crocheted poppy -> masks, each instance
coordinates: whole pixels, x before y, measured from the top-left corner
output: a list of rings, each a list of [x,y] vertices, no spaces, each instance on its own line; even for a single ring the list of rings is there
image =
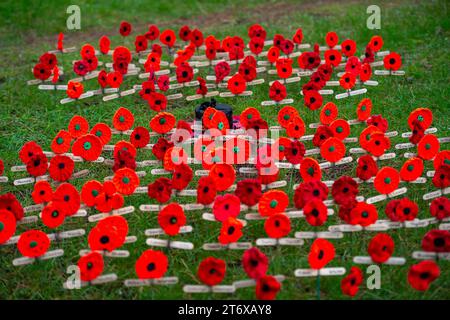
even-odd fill
[[[279,57],[280,53],[280,49],[276,47],[272,47],[268,50],[267,57],[268,61],[272,64],[274,64],[277,60]]]
[[[256,247],[251,248],[246,250],[243,255],[242,260],[242,265],[244,270],[250,278],[254,279],[258,279],[265,275],[268,269],[269,263],[267,256],[263,253]]]
[[[292,73],[292,59],[284,58],[279,58],[276,62],[276,68],[278,76],[283,79],[290,77]]]
[[[111,128],[110,130],[109,126],[104,123],[98,123],[91,129],[90,134],[97,136],[100,140],[103,146],[107,144],[110,140],[112,135]]]
[[[417,264],[411,266],[409,270],[407,278],[409,283],[411,287],[419,291],[427,291],[431,283],[437,279],[440,275],[440,270],[438,265],[433,261],[429,260],[425,260],[420,262]]]
[[[381,36],[377,35],[374,35],[370,40],[368,44],[372,49],[373,51],[377,52],[382,49],[383,44],[383,40]]]
[[[278,115],[278,123],[284,128],[286,128],[293,118],[298,117],[299,117],[299,114],[297,110],[293,107],[288,105],[289,106],[285,106],[279,110]]]
[[[180,228],[186,224],[186,217],[184,213],[183,208],[177,203],[170,203],[161,210],[158,215],[158,222],[160,226],[168,236],[176,236],[179,232]]]
[[[300,68],[310,70],[314,69],[319,66],[321,61],[320,56],[318,53],[314,52],[303,52],[298,58],[298,64]]]
[[[65,215],[66,210],[64,202],[52,201],[46,205],[42,211],[41,216],[41,217],[43,224],[49,228],[53,229],[58,227],[63,224],[66,214]]]
[[[302,160],[306,151],[305,147],[303,143],[297,140],[294,140],[285,148],[284,153],[287,160],[289,162],[295,165],[301,163]]]
[[[392,255],[394,251],[395,246],[392,237],[385,233],[379,233],[373,237],[370,242],[368,248],[368,253],[373,261],[376,263],[383,263],[387,261]]]
[[[42,81],[46,80],[51,76],[52,70],[49,66],[43,63],[38,63],[34,66],[33,70],[33,74],[35,78],[40,80]]]
[[[140,181],[139,178],[134,170],[125,167],[125,168],[118,169],[115,173],[112,181],[116,187],[116,191],[124,195],[129,195],[133,193],[139,185]]]
[[[97,81],[98,83],[102,89],[107,87],[108,84],[107,79],[107,75],[108,75],[106,71],[105,70],[101,70],[98,75],[97,77]]]
[[[306,181],[299,184],[295,191],[294,196],[294,203],[296,208],[302,209],[307,203],[313,199],[318,199],[322,201],[326,200],[329,192],[328,187],[324,183],[319,180],[309,180],[311,181]]]
[[[49,174],[52,179],[56,181],[66,181],[71,178],[74,170],[74,161],[70,157],[61,155],[57,155],[51,159],[49,169]]]
[[[229,127],[229,122],[227,117],[225,113],[221,111],[216,111],[213,115],[210,122],[209,127],[209,129],[215,129],[219,131],[224,135],[228,131]]]
[[[17,221],[21,220],[24,216],[24,210],[21,204],[17,199],[15,195],[11,193],[5,193],[7,194],[0,195],[0,209],[5,209],[13,213]]]
[[[98,211],[102,212],[107,213],[120,208],[123,206],[124,202],[123,196],[119,193],[116,192],[116,187],[112,181],[106,181],[103,185],[101,191],[95,198],[95,207]]]
[[[186,188],[192,179],[193,177],[193,172],[192,168],[188,165],[184,163],[175,166],[174,167],[172,178],[172,188],[176,190],[182,190]]]
[[[39,257],[45,254],[50,246],[50,240],[46,233],[39,230],[30,230],[21,234],[18,241],[17,246],[18,250],[23,256],[33,258]]]
[[[184,25],[179,30],[179,35],[180,39],[186,42],[190,40],[191,31],[189,27],[190,26]]]
[[[212,177],[207,176],[205,177],[201,177],[198,182],[197,191],[197,203],[204,204],[204,205],[211,204],[214,200],[216,196],[217,189],[214,181]]]
[[[263,276],[257,279],[256,288],[256,295],[257,299],[262,300],[273,300],[277,297],[276,296],[281,289],[281,285],[274,276],[264,275]]]
[[[151,92],[148,97],[147,101],[151,109],[157,112],[159,112],[166,109],[167,105],[167,98],[164,94],[157,92]]]
[[[61,129],[52,141],[51,145],[51,149],[55,154],[59,154],[66,153],[70,150],[71,140],[72,140],[71,136],[69,132]]]
[[[90,249],[94,251],[96,250],[103,251],[105,250],[110,252],[118,248],[122,245],[119,238],[119,234],[117,230],[113,228],[109,228],[105,226],[100,227],[98,224],[96,227],[92,228],[88,236],[88,241]]]
[[[358,293],[359,289],[360,286],[363,281],[363,273],[360,268],[356,267],[357,266],[352,266],[348,275],[341,280],[341,289],[342,293],[351,297],[353,297]]]
[[[144,127],[136,127],[133,131],[130,137],[130,142],[137,148],[142,148],[146,146],[149,143],[150,139],[150,135],[148,130]]]
[[[151,41],[153,41],[157,39],[160,34],[160,32],[159,28],[155,25],[149,25],[148,31],[145,34],[146,38]]]
[[[82,83],[73,81],[69,81],[67,85],[67,89],[66,92],[68,97],[72,99],[78,99],[83,93],[84,92],[84,88]]]
[[[369,226],[377,221],[378,217],[378,213],[376,207],[372,204],[368,204],[365,202],[357,202],[356,206],[351,209],[349,219],[349,223],[353,225],[359,225],[363,227]]]
[[[252,206],[256,205],[259,201],[262,195],[262,190],[261,183],[256,179],[245,179],[237,182],[237,186],[235,191],[235,195],[239,198],[242,203],[248,206]]]
[[[288,216],[283,213],[274,213],[267,218],[264,225],[264,229],[266,233],[269,237],[278,239],[286,236],[290,233],[291,229],[291,222]]]
[[[34,203],[38,204],[43,203],[49,202],[52,198],[53,194],[53,191],[51,186],[49,182],[44,180],[41,180],[35,183],[33,191],[31,195],[33,199]]]
[[[231,77],[228,81],[227,87],[230,92],[236,95],[241,93],[245,91],[246,87],[246,82],[244,78],[238,73]]]
[[[157,279],[163,277],[167,271],[168,267],[168,258],[162,251],[158,251],[149,249],[142,253],[140,257],[136,260],[135,269],[136,273],[139,279]]]
[[[338,50],[330,49],[324,52],[325,63],[331,66],[336,67],[341,63],[342,57],[341,53]]]
[[[260,165],[256,167],[256,168],[258,172],[258,179],[260,183],[266,185],[276,181],[279,179],[279,172],[280,172],[277,166],[272,162],[272,163],[264,165]]]
[[[272,215],[276,213],[281,213],[285,212],[286,208],[287,208],[289,203],[289,199],[287,195],[284,191],[278,190],[269,190],[263,194],[259,201],[258,206],[258,210],[261,216],[268,216]]]
[[[385,151],[389,149],[391,145],[390,140],[388,137],[386,137],[384,133],[380,132],[373,132],[370,136],[370,138],[365,147],[365,149],[375,157],[379,157],[385,153]]]
[[[341,140],[345,139],[350,133],[350,126],[348,122],[346,120],[342,119],[337,119],[331,122],[329,127],[332,131],[333,132],[333,136]]]
[[[382,194],[388,194],[392,192],[397,189],[400,181],[400,176],[397,170],[391,167],[384,167],[380,170],[379,170],[374,180],[374,186],[377,191]]]
[[[177,66],[176,70],[176,78],[178,83],[184,83],[189,82],[193,80],[193,68],[186,62],[184,62]]]
[[[338,109],[336,105],[332,102],[327,102],[321,110],[320,115],[320,122],[325,125],[329,125],[331,123],[337,118],[338,114]]]
[[[308,255],[308,260],[309,264],[312,269],[321,269],[326,266],[329,262],[333,260],[335,256],[335,249],[332,243],[325,239],[317,238],[319,239],[315,239],[311,246],[310,251]]]
[[[442,150],[444,151],[440,151],[435,157],[433,161],[433,166],[436,171],[440,166],[441,166],[444,164],[450,165],[450,150]]]
[[[372,73],[371,65],[368,63],[363,63],[360,68],[359,74],[358,74],[361,81],[364,82],[365,82],[371,79]]]
[[[119,150],[114,158],[114,164],[112,168],[113,172],[115,172],[120,169],[125,168],[129,168],[133,170],[135,170],[137,166],[135,157],[133,156],[131,152],[130,152],[126,150],[123,149]]]
[[[400,171],[400,176],[403,181],[413,181],[420,177],[422,175],[424,168],[423,160],[419,158],[416,157],[406,160],[402,167]]]
[[[346,148],[344,144],[340,139],[333,137],[331,137],[324,141],[321,146],[320,149],[321,156],[325,159],[330,162],[336,162],[340,160],[344,157],[346,150]]]
[[[134,117],[132,113],[127,109],[123,107],[120,107],[115,113],[113,117],[113,125],[116,130],[121,131],[125,131],[131,129],[134,123]]]
[[[447,230],[441,230],[435,229],[427,232],[422,240],[421,246],[424,251],[431,252],[450,252],[450,232]]]
[[[270,86],[269,91],[269,98],[274,101],[278,102],[286,98],[287,96],[286,88],[281,82],[277,81],[276,81]]]
[[[2,244],[9,240],[15,233],[16,229],[16,219],[14,215],[11,211],[4,209],[0,209],[0,244]]]
[[[150,124],[151,129],[156,132],[160,134],[163,134],[168,132],[175,126],[176,120],[175,116],[173,114],[165,112],[160,112],[151,119]]]
[[[214,215],[216,220],[223,222],[227,220],[230,217],[236,218],[240,212],[240,199],[236,195],[230,194],[226,194],[222,196],[218,195],[215,199],[212,207],[212,211]]]
[[[132,29],[132,27],[130,23],[126,21],[122,21],[120,24],[120,26],[119,31],[122,36],[127,36],[131,33]]]
[[[242,231],[243,225],[240,221],[232,217],[228,217],[225,221],[223,221],[222,225],[218,239],[219,243],[223,244],[224,245],[237,242],[242,236],[243,235]]]
[[[409,141],[413,144],[417,145],[420,141],[425,135],[425,130],[422,125],[420,121],[416,120],[414,120],[413,123],[413,127],[411,135],[409,138]]]
[[[100,52],[105,55],[109,52],[110,48],[110,40],[107,36],[103,35],[99,40],[99,44]]]
[[[286,133],[288,137],[292,138],[297,139],[301,138],[304,134],[306,129],[305,130],[305,125],[301,117],[299,116],[294,116],[296,117],[292,117],[291,121],[288,124],[286,128]]]
[[[450,217],[450,201],[448,198],[444,197],[438,197],[440,198],[435,198],[431,203],[430,208],[430,212],[432,216],[439,220],[446,219],[444,218]]]
[[[365,121],[370,117],[372,108],[372,102],[369,98],[365,98],[361,100],[357,107],[357,119],[360,121]]]
[[[356,51],[356,43],[355,41],[350,39],[345,39],[341,44],[341,52],[347,57],[349,57],[354,56],[354,55]]]
[[[160,203],[164,203],[170,200],[172,192],[171,180],[167,178],[163,177],[156,179],[152,184],[151,182],[148,186],[148,197],[154,199]]]
[[[247,134],[254,139],[258,140],[263,137],[266,137],[268,132],[268,125],[267,121],[261,118],[257,118],[259,119],[253,119],[249,121],[246,130],[247,130]]]
[[[231,70],[230,66],[229,65],[226,61],[224,61],[217,64],[214,69],[216,78],[215,82],[218,83],[222,82],[226,76],[227,77],[230,74]]]
[[[303,181],[307,182],[313,180],[318,180],[320,181],[322,176],[322,172],[319,163],[315,159],[307,157],[308,158],[304,158],[300,165],[300,175],[303,180]]]
[[[246,82],[250,82],[254,80],[255,79],[257,75],[256,71],[256,67],[248,63],[242,62],[244,63],[241,63],[238,69],[238,73],[244,78]]]
[[[76,140],[72,146],[72,151],[75,156],[81,156],[84,160],[89,161],[95,161],[101,155],[102,149],[102,144],[99,138],[91,134],[87,134],[82,136]]]
[[[93,207],[95,204],[95,200],[96,198],[102,191],[103,186],[99,181],[95,180],[90,180],[85,183],[82,188],[81,193],[80,191],[81,200],[86,206]]]
[[[240,116],[240,121],[241,125],[245,128],[247,128],[248,123],[250,120],[257,119],[261,118],[260,113],[258,109],[251,107],[249,107],[243,110]]]
[[[103,273],[104,265],[103,255],[98,252],[91,252],[84,255],[79,259],[77,264],[80,271],[80,280],[87,282],[91,281],[95,279]]]
[[[383,60],[384,65],[385,69],[392,71],[395,71],[399,69],[402,65],[402,60],[400,55],[395,52],[391,52],[391,53],[385,56]]]
[[[213,180],[217,191],[224,191],[226,190],[234,183],[236,175],[234,168],[231,165],[227,164],[216,164],[214,165],[213,165],[209,173],[209,178],[210,176]]]
[[[372,115],[367,119],[366,123],[370,126],[370,125],[374,126],[379,130],[384,133],[387,131],[388,127],[388,123],[386,119],[385,119],[380,115]]]
[[[72,137],[74,138],[78,138],[88,133],[89,128],[89,124],[85,118],[81,116],[77,115],[73,116],[68,125],[68,130]]]
[[[284,160],[286,156],[285,153],[287,149],[290,145],[292,141],[292,140],[286,137],[278,137],[272,145],[271,152],[271,156],[272,156],[274,160],[278,160],[279,161]]]
[[[80,196],[78,192],[74,186],[69,183],[63,183],[58,186],[53,195],[52,201],[64,203],[66,215],[70,216],[75,214],[79,210],[80,206]]]
[[[323,202],[324,201],[322,201],[318,199],[312,199],[312,200],[306,203],[303,209],[306,221],[312,226],[320,226],[324,224],[327,220],[328,215],[327,214],[327,208]]]
[[[339,83],[342,88],[346,90],[349,90],[353,88],[356,82],[356,78],[355,75],[349,72],[345,72],[341,77],[339,80]]]
[[[356,201],[356,197],[358,193],[358,185],[356,181],[352,178],[348,176],[342,176],[334,182],[332,188],[331,193],[333,197],[335,202],[339,205],[346,207],[350,207],[354,205]]]
[[[166,152],[166,151],[174,146],[173,142],[170,142],[164,138],[160,137],[157,142],[152,148],[152,152],[155,157],[159,160],[161,160],[163,159]]]
[[[439,141],[435,135],[431,134],[427,134],[421,139],[417,145],[417,150],[418,156],[425,160],[430,160],[434,158],[439,151],[440,147],[440,145]]]
[[[322,125],[317,128],[312,141],[314,146],[319,147],[323,144],[323,142],[327,140],[329,138],[334,136],[333,133],[333,131],[329,127],[325,125]]]
[[[309,90],[304,93],[304,102],[305,106],[309,108],[311,110],[315,110],[319,109],[322,105],[323,101],[323,98],[319,92],[315,90]]]
[[[135,51],[139,53],[139,52],[147,50],[148,44],[147,37],[146,39],[145,35],[137,35],[134,42],[135,46]]]
[[[225,162],[229,164],[244,164],[249,159],[251,150],[250,151],[251,146],[249,141],[246,139],[238,137],[233,138],[229,139],[225,142],[224,147],[226,154],[226,158]]]
[[[358,160],[358,162],[356,170],[356,174],[358,178],[365,181],[376,175],[378,171],[378,167],[377,164],[373,158],[369,155],[362,155]]]
[[[117,71],[115,71],[107,74],[107,81],[108,85],[112,88],[119,88],[123,81],[123,77],[121,72]]]
[[[175,167],[176,166],[183,163],[187,163],[188,159],[187,158],[187,154],[183,148],[181,147],[175,147],[177,146],[170,148],[165,154],[163,160],[163,168],[167,171],[173,171]]]
[[[338,44],[339,40],[337,33],[333,31],[330,31],[329,33],[328,31],[325,37],[325,40],[328,46],[331,48],[335,47]]]
[[[44,175],[47,171],[48,165],[48,161],[46,156],[42,153],[43,154],[37,154],[33,155],[26,165],[26,169],[27,171],[30,175],[35,177]]]
[[[43,152],[42,148],[34,141],[30,141],[25,143],[22,147],[19,152],[19,158],[21,159],[22,163],[27,164],[35,154],[42,154]]]
[[[225,276],[226,268],[226,264],[224,260],[219,259],[212,257],[208,257],[203,259],[199,265],[197,273],[199,279],[205,284],[209,286],[213,286],[218,284],[222,282],[222,281]]]
[[[450,186],[450,165],[443,164],[436,170],[432,180],[433,185],[437,188],[441,189],[446,188]]]
[[[73,65],[73,70],[77,75],[82,77],[86,75],[89,71],[90,68],[88,63],[84,60],[78,60],[80,61],[76,61]],[[81,83],[73,81],[72,82],[73,84],[79,86],[77,85],[81,85],[81,89],[83,87]],[[67,92],[70,97],[69,92],[69,91],[67,91]],[[76,96],[75,99],[77,98]]]
[[[407,120],[408,122],[409,127],[412,131],[414,128],[414,122],[417,121],[421,124],[421,128],[422,127],[425,129],[429,128],[433,120],[433,115],[431,110],[427,108],[417,108],[410,113]]]

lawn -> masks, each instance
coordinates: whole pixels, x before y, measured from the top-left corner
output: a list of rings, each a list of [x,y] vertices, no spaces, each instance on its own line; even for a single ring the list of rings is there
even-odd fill
[[[407,114],[419,106],[432,109],[439,137],[450,136],[449,48],[450,23],[448,1],[378,1],[381,11],[381,30],[369,30],[366,26],[368,2],[348,1],[318,1],[311,3],[304,1],[172,1],[101,1],[94,4],[90,1],[78,1],[81,11],[81,31],[66,31],[66,9],[70,1],[41,1],[3,1],[0,5],[0,45],[3,57],[0,61],[0,158],[5,161],[6,173],[10,181],[23,177],[25,173],[13,173],[8,168],[19,163],[17,152],[26,141],[34,140],[49,151],[51,141],[59,130],[65,128],[73,115],[78,114],[86,118],[92,126],[98,122],[112,123],[112,117],[117,107],[124,106],[134,113],[137,125],[147,126],[154,113],[137,94],[105,103],[97,97],[65,105],[58,103],[66,94],[62,91],[56,93],[37,90],[37,86],[27,86],[25,82],[33,77],[31,69],[41,54],[55,48],[58,32],[66,33],[65,45],[80,47],[86,42],[97,46],[99,37],[106,34],[112,38],[112,47],[123,43],[133,48],[134,35],[145,32],[149,23],[158,24],[161,29],[171,28],[177,31],[184,24],[201,29],[205,35],[213,34],[220,39],[228,35],[238,35],[247,40],[247,28],[254,23],[261,23],[268,31],[268,39],[278,32],[290,38],[300,26],[303,30],[305,43],[325,45],[324,37],[327,31],[336,31],[341,39],[352,38],[358,43],[358,56],[372,36],[378,34],[384,38],[384,49],[402,54],[404,77],[376,77],[381,85],[369,88],[364,96],[372,98],[375,114],[382,114],[389,122],[389,130],[409,131],[406,121]],[[223,294],[183,294],[182,284],[197,284],[196,269],[200,260],[210,255],[227,260],[225,283],[247,278],[240,264],[242,251],[205,251],[200,248],[204,242],[215,242],[220,226],[201,219],[202,211],[187,212],[188,224],[194,227],[193,233],[179,236],[181,240],[194,242],[195,251],[173,250],[167,253],[170,261],[168,275],[179,276],[179,285],[129,288],[123,286],[123,279],[136,278],[133,263],[146,248],[144,230],[158,227],[156,213],[144,213],[137,210],[126,217],[130,226],[130,234],[138,237],[137,243],[124,245],[132,255],[124,259],[106,258],[105,273],[116,273],[120,280],[113,283],[76,290],[64,290],[62,284],[67,277],[66,267],[78,261],[78,251],[88,247],[86,236],[51,245],[52,249],[64,248],[64,257],[21,267],[13,267],[12,260],[20,255],[13,245],[0,247],[0,299],[219,299],[223,298],[254,299],[254,288],[243,289],[230,296]],[[396,243],[395,256],[408,257],[405,266],[382,266],[382,284],[379,290],[362,289],[356,299],[450,299],[450,261],[439,261],[441,275],[425,293],[413,290],[405,280],[409,266],[417,261],[411,258],[411,251],[420,250],[421,239],[429,228],[389,230]],[[301,247],[261,248],[271,260],[269,274],[287,275],[278,299],[316,299],[315,278],[295,278],[293,273],[296,268],[306,268],[310,239]],[[330,266],[344,266],[348,271],[353,264],[349,255],[366,255],[367,244],[374,233],[364,232],[333,241],[337,249],[337,256]],[[254,96],[235,98],[218,98],[233,106],[233,113],[238,114],[248,106],[257,107],[270,126],[276,124],[278,110],[274,107],[261,107],[261,101],[268,100],[268,85],[253,86]],[[312,112],[303,105],[299,83],[287,85],[289,96],[307,124],[319,121],[319,112]],[[407,196],[418,203],[420,208],[419,218],[429,218],[428,203],[422,200],[422,194],[435,190],[430,183],[410,185]],[[321,299],[342,299],[339,277],[328,277],[321,280]],[[88,168],[91,172],[87,178],[77,179],[74,183],[78,189],[89,179],[100,179],[112,173],[108,167],[92,163],[77,164],[77,169]],[[187,102],[182,98],[168,108],[179,119],[193,119],[196,102]],[[0,184],[0,194],[13,191],[24,206],[31,205],[31,186],[14,187],[10,184]],[[337,101],[340,117],[354,120],[356,107],[362,95]],[[251,241],[264,235],[263,221],[251,221],[246,228],[242,241]],[[128,20],[134,26],[133,35],[124,40],[117,32],[121,20]],[[93,224],[72,218],[64,224],[64,229],[91,228]],[[155,203],[144,194],[127,197],[125,205]],[[292,228],[296,231],[313,230],[301,219],[294,219]],[[385,164],[399,168],[405,159],[398,150],[398,158]],[[137,77],[128,77],[122,86],[128,88],[141,82]],[[77,53],[64,56],[64,68],[69,71],[69,62],[78,58]],[[359,189],[366,198],[377,194],[367,185]],[[145,186],[156,178],[150,174],[150,168],[145,168],[148,173],[140,182]],[[354,162],[337,173],[354,175]],[[152,153],[148,150],[139,154],[138,160],[150,159]],[[353,126],[351,136],[357,136],[363,126]],[[96,80],[87,81],[87,89],[97,88]],[[338,224],[337,215],[331,217],[327,225]],[[384,202],[376,206],[384,219]],[[19,227],[18,234],[32,227],[27,225]],[[179,201],[195,202],[195,198],[184,197]],[[195,94],[193,88],[183,91],[184,95]],[[50,232],[39,221],[36,228]],[[407,141],[395,136],[393,144]],[[335,173],[327,174],[323,180],[330,180]],[[311,142],[306,142],[307,149],[313,148]],[[266,82],[276,77],[266,75]],[[428,163],[425,170],[431,170],[432,164]],[[288,169],[282,169],[282,175],[288,173]],[[325,101],[330,101],[331,96],[325,96]],[[312,128],[305,134],[313,134]]]

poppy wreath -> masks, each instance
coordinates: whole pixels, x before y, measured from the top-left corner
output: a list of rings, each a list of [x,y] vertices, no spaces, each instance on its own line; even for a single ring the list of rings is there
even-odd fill
[[[450,152],[433,129],[433,114],[430,108],[416,108],[405,118],[404,125],[414,152],[413,156],[383,163],[383,155],[393,150],[393,130],[388,112],[381,114],[379,104],[367,97],[355,102],[349,113],[341,103],[329,99],[324,91],[332,80],[347,91],[362,85],[376,75],[373,62],[381,62],[385,70],[395,75],[405,61],[400,54],[392,51],[378,55],[384,44],[383,38],[375,36],[363,44],[341,37],[333,30],[324,35],[325,48],[316,44],[308,51],[300,50],[307,35],[300,28],[290,35],[276,34],[270,37],[271,30],[257,24],[248,27],[248,37],[229,35],[221,39],[186,25],[176,29],[160,29],[156,24],[140,31],[124,20],[118,28],[122,38],[129,37],[131,47],[115,45],[117,38],[101,36],[97,45],[83,44],[69,71],[84,80],[67,82],[67,96],[76,100],[91,87],[87,75],[99,71],[91,82],[104,93],[106,88],[120,88],[129,84],[136,88],[137,103],[145,104],[145,111],[121,102],[108,121],[92,114],[74,115],[66,127],[56,129],[50,140],[39,145],[36,141],[27,141],[17,153],[23,168],[34,179],[30,194],[14,191],[0,195],[0,244],[9,244],[17,234],[17,247],[22,256],[36,258],[45,254],[51,246],[50,237],[42,230],[58,229],[81,209],[104,214],[104,218],[86,230],[90,252],[72,261],[78,265],[82,282],[91,282],[109,270],[123,266],[103,255],[126,246],[129,224],[142,236],[135,223],[140,220],[161,228],[166,236],[192,237],[200,242],[213,237],[225,247],[243,240],[253,243],[258,233],[274,239],[284,238],[305,227],[319,231],[326,230],[337,221],[352,227],[368,228],[378,223],[407,225],[426,218],[444,224],[450,216],[450,202],[445,191],[450,185]],[[223,250],[219,257],[205,256],[196,248],[189,253],[189,271],[208,287],[238,280],[236,269],[243,268],[241,274],[255,281],[255,296],[259,299],[273,299],[286,291],[277,277],[268,273],[275,270],[286,275],[291,271],[288,263],[281,269],[268,263],[282,258],[276,251],[254,246],[244,251],[240,264],[234,264],[235,255]],[[235,107],[233,119],[212,107],[205,109],[201,123],[212,135],[196,132],[187,112],[179,119],[171,93],[174,81],[182,85],[177,94],[185,94],[193,82],[197,95],[210,96],[209,88],[232,93],[237,98],[260,78],[260,65],[265,64],[275,77],[261,92],[277,103],[275,109],[267,110],[248,100],[241,112]],[[389,228],[383,232],[342,245],[342,240],[316,239],[307,243],[306,259],[296,250],[294,258],[316,271],[328,267],[351,246],[353,255],[367,253],[375,264],[387,263],[394,252],[403,252],[406,247]],[[139,251],[132,259],[137,277],[141,279],[160,279],[169,272],[179,276],[178,262],[183,261],[182,254],[153,248]],[[444,263],[439,259],[416,262],[407,256],[408,268],[403,277],[410,290],[435,290],[444,280],[438,279],[446,272]],[[426,184],[442,194],[426,202],[410,194],[375,204],[366,199],[371,189],[389,197],[405,181],[412,190],[417,180],[427,175]],[[63,60],[53,53],[44,53],[32,69],[38,82],[49,81],[63,84],[58,74]],[[423,232],[416,246],[431,255],[450,251],[449,232],[436,228]],[[339,280],[341,293],[349,298],[363,294],[364,269],[346,264],[346,273]],[[29,215],[30,207],[23,207],[27,195],[38,208],[43,229],[22,230],[20,221]],[[157,207],[155,218],[136,212],[131,216],[115,215],[125,204],[139,207],[143,200]],[[89,176],[85,182],[75,183],[77,168],[103,166],[101,170],[91,172],[109,176]],[[340,161],[353,152],[348,143],[357,143],[360,156],[335,176]],[[211,212],[217,222],[200,222],[189,212],[192,207]],[[131,82],[133,65],[139,56],[146,74],[140,83]],[[298,72],[306,73],[305,81],[294,91],[286,79]],[[292,168],[294,188],[271,183],[286,179],[287,172],[279,162]],[[245,214],[257,212],[263,223],[243,221]],[[194,54],[205,58],[210,64],[209,70],[199,68]],[[298,222],[288,212],[300,209],[305,221]],[[180,235],[180,230],[188,224],[194,226],[191,235]],[[230,133],[229,128],[236,131],[253,129],[253,136]],[[267,132],[270,127],[281,134],[274,140]],[[289,96],[295,102],[285,106],[278,105]],[[63,35],[58,38],[58,50],[63,51]],[[183,145],[191,146],[195,153],[190,157]],[[99,70],[108,60],[113,68]],[[164,176],[154,175],[152,169],[160,169]],[[286,247],[286,259],[294,254]],[[343,73],[337,76],[338,67],[344,67]]]

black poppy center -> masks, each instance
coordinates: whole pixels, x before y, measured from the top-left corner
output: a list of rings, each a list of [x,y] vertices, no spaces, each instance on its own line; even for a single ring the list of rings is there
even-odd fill
[[[170,223],[172,224],[176,224],[177,222],[177,218],[173,216],[173,217],[170,218]]]
[[[324,251],[322,250],[320,250],[318,255],[318,259],[321,260],[324,256]]]
[[[152,262],[147,265],[147,270],[151,272],[152,271],[155,269],[155,264]]]
[[[320,195],[320,191],[317,189],[316,188],[313,192],[314,197],[315,196],[319,196]]]
[[[311,212],[311,213],[314,217],[318,217],[319,215],[319,209],[318,211],[315,207]]]
[[[439,237],[435,239],[434,240],[433,242],[435,247],[443,247],[445,246],[445,242],[444,238],[440,237]]]
[[[234,233],[235,229],[235,227],[234,226],[230,226],[227,231],[228,235],[232,235]]]
[[[109,243],[109,237],[105,235],[100,238],[100,242],[101,244],[105,244]]]
[[[64,169],[65,168],[65,164],[63,163],[59,163],[58,166],[59,169]]]

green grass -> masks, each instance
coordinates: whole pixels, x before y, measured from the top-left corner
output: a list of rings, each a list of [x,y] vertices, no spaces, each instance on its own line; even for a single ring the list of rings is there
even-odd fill
[[[388,119],[390,130],[407,131],[406,117],[410,111],[420,106],[432,108],[435,117],[433,125],[439,129],[438,136],[449,136],[449,40],[448,1],[418,1],[411,4],[405,0],[382,3],[382,30],[366,29],[366,4],[348,1],[318,5],[273,1],[248,1],[244,4],[232,1],[179,1],[175,6],[160,2],[128,1],[96,2],[78,1],[82,14],[82,30],[67,32],[66,46],[80,46],[87,41],[95,45],[102,34],[112,35],[113,47],[124,42],[116,33],[121,20],[129,20],[135,27],[134,35],[145,32],[147,24],[155,23],[177,30],[184,23],[220,37],[237,34],[247,39],[247,27],[258,21],[267,28],[269,40],[277,32],[289,37],[301,26],[307,43],[323,43],[326,31],[335,30],[341,39],[351,38],[358,42],[359,55],[372,35],[379,34],[385,39],[384,49],[400,52],[406,77],[378,77],[380,86],[368,88],[367,96],[373,100],[375,114],[381,114]],[[59,104],[65,93],[44,92],[25,84],[32,76],[31,69],[41,53],[54,48],[58,32],[65,31],[66,9],[70,1],[48,1],[39,5],[26,1],[4,1],[0,6],[0,42],[3,58],[0,64],[0,155],[7,168],[18,163],[17,152],[26,141],[35,140],[48,150],[52,139],[59,130],[66,127],[71,117],[76,114],[86,117],[92,126],[99,121],[111,124],[112,115],[119,106],[125,106],[135,114],[136,125],[147,125],[154,112],[136,95],[105,103],[98,98],[87,99],[82,102],[63,105]],[[62,290],[62,283],[67,278],[66,267],[77,262],[79,249],[88,248],[86,237],[53,244],[51,249],[64,248],[65,257],[22,267],[12,267],[12,260],[20,255],[14,246],[0,247],[0,299],[178,299],[189,298],[214,299],[229,298],[228,294],[189,295],[182,293],[182,284],[196,284],[196,269],[201,259],[209,255],[224,258],[228,264],[224,284],[246,278],[240,265],[241,251],[206,252],[200,248],[203,243],[216,241],[220,225],[201,220],[201,212],[187,212],[188,224],[194,225],[194,233],[176,238],[194,242],[195,251],[172,250],[168,253],[170,265],[167,275],[179,276],[180,284],[168,287],[124,288],[121,280],[135,278],[134,261],[146,249],[144,229],[157,227],[156,215],[137,211],[126,217],[130,226],[129,234],[138,236],[138,242],[124,246],[132,255],[125,259],[106,259],[105,273],[117,272],[120,282],[70,291]],[[394,256],[408,256],[406,266],[382,266],[382,286],[380,290],[362,289],[356,298],[365,299],[450,299],[450,262],[440,261],[441,275],[424,294],[410,288],[406,280],[407,271],[410,265],[417,262],[410,258],[411,251],[419,250],[422,237],[431,227],[420,229],[390,230],[396,245]],[[287,278],[278,299],[315,299],[315,278],[296,279],[292,276],[295,268],[307,268],[307,254],[311,240],[302,247],[262,248],[271,259],[269,274],[285,274]],[[348,250],[352,247],[353,255],[364,255],[372,233],[361,233],[334,241],[338,256],[329,266],[343,266],[349,269],[352,264]],[[247,98],[222,99],[231,105],[236,115],[250,105],[258,108],[271,125],[275,125],[277,110],[273,107],[260,107],[261,101],[268,99],[268,86],[253,86],[254,95]],[[306,123],[318,122],[319,112],[311,112],[303,106],[298,84],[289,84],[288,92]],[[409,186],[408,197],[420,204],[420,218],[428,217],[427,203],[421,200],[423,194],[433,190],[431,183]],[[340,277],[328,277],[321,280],[323,299],[345,299],[340,290]],[[112,173],[105,166],[82,163],[76,169],[89,168],[91,175],[74,183],[79,189],[87,179],[100,179]],[[168,108],[178,118],[192,118],[196,103],[180,100]],[[31,186],[14,187],[10,184],[1,184],[0,193],[13,191],[25,206],[31,204]],[[361,96],[337,101],[340,117],[355,119],[355,108]],[[263,222],[249,222],[242,241],[250,241],[264,235]],[[83,227],[88,230],[94,225],[70,218],[64,225],[65,230]],[[126,199],[126,205],[152,203],[145,195],[134,195]],[[240,289],[232,298],[249,299],[254,298],[254,289]],[[293,230],[311,230],[304,220],[294,219]],[[129,77],[123,84],[124,89],[140,82],[136,77]],[[377,193],[366,185],[359,192],[367,197]],[[77,58],[76,53],[64,57],[64,65],[68,70],[70,61]],[[400,156],[394,161],[383,163],[399,168],[403,160]],[[12,173],[7,169],[6,174],[11,181],[25,175]],[[138,160],[150,159],[151,151],[139,153]],[[144,186],[154,179],[149,173],[140,183]],[[349,166],[339,174],[354,174],[354,166]],[[352,136],[357,136],[362,126],[352,126]],[[338,224],[338,218],[334,215],[326,225]],[[97,85],[94,80],[87,83],[87,90]],[[376,205],[384,217],[384,203]],[[184,95],[194,94],[194,89],[182,91]],[[195,198],[183,198],[179,201],[194,202]],[[131,47],[133,40],[130,36],[125,43]],[[393,144],[401,142],[401,138],[393,138]],[[47,231],[40,222],[35,227]],[[18,233],[32,227],[20,227]]]

